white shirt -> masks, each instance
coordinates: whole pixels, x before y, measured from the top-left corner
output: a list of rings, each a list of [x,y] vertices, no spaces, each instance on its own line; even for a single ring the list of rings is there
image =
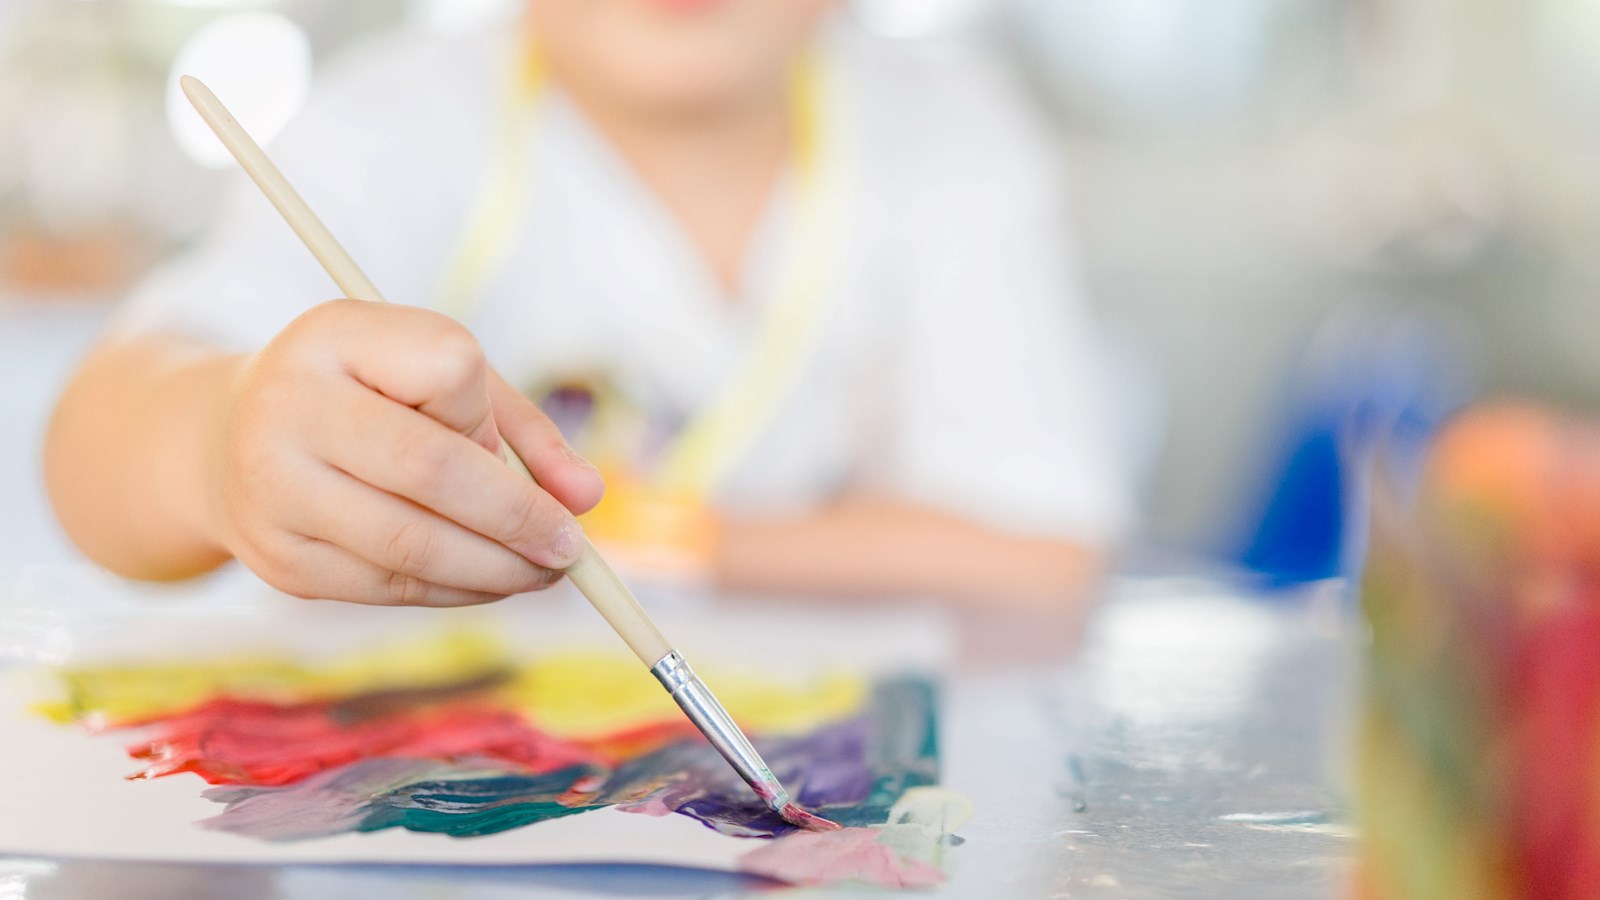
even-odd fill
[[[1104,543],[1125,529],[1131,513],[1125,478],[1113,457],[1103,379],[1092,328],[1079,298],[1051,142],[1010,83],[981,62],[926,59],[902,47],[835,30],[823,40],[823,55],[844,91],[823,113],[850,164],[851,221],[827,317],[794,379],[716,492],[720,504],[739,509],[801,511],[851,487],[890,493],[1013,531]],[[795,225],[797,201],[788,180],[776,191],[746,262],[738,297],[731,302],[676,221],[566,99],[555,91],[536,111],[529,157],[528,208],[504,264],[495,271],[468,321],[496,368],[514,384],[531,385],[572,367],[603,368],[618,382],[688,415],[736,373],[776,288],[781,252]],[[479,189],[496,130],[509,41],[396,35],[354,51],[321,82],[303,113],[268,148],[275,161],[391,301],[428,307]],[[152,273],[121,314],[125,328],[184,332],[236,349],[261,347],[298,314],[339,294],[263,197],[240,176],[207,240]]]

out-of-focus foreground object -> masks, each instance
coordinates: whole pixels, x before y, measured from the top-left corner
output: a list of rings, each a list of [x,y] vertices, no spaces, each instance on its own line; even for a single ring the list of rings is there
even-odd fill
[[[1357,758],[1360,821],[1366,842],[1355,893],[1371,900],[1538,897],[1555,900],[1593,897],[1600,872],[1600,425],[1532,405],[1503,403],[1468,410],[1443,432],[1429,459],[1416,501],[1380,492],[1363,602],[1372,630]]]

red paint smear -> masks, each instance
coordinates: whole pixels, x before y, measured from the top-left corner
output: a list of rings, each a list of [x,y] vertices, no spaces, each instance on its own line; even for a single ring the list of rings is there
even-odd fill
[[[582,739],[579,743],[613,765],[642,756],[682,739],[699,736],[700,732],[686,719],[674,721],[659,722],[612,734]]]
[[[409,710],[354,722],[341,721],[331,704],[278,705],[220,698],[162,722],[157,737],[128,749],[131,756],[151,763],[131,778],[150,778],[191,771],[213,784],[287,785],[332,768],[363,759],[393,757],[485,762],[536,775],[580,764],[603,766],[610,764],[608,755],[580,744],[555,738],[536,730],[514,713],[483,707],[452,707]]]
[[[846,881],[860,881],[879,886],[903,888],[932,886],[941,883],[945,876],[939,868],[923,861],[901,856],[888,846],[878,842],[879,831],[869,828],[843,828],[828,832],[806,831],[796,832],[767,842],[738,859],[738,867],[742,871],[800,885],[833,885]]]

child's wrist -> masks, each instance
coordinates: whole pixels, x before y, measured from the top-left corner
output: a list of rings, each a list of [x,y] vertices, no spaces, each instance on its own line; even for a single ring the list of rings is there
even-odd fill
[[[196,501],[190,504],[188,525],[197,538],[212,546],[220,555],[235,556],[228,526],[228,478],[226,474],[231,456],[243,449],[235,446],[231,433],[237,412],[236,405],[247,375],[259,354],[248,353],[219,357],[196,364],[195,376],[212,380],[197,423],[197,441],[200,457],[197,469],[199,488]]]

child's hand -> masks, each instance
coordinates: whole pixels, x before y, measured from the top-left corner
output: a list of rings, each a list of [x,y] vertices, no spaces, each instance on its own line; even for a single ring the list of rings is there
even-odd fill
[[[211,504],[217,537],[229,551],[275,587],[295,595],[366,603],[447,606],[481,603],[551,585],[582,551],[582,535],[573,517],[597,503],[604,488],[597,472],[573,452],[549,419],[490,369],[471,333],[447,317],[422,309],[346,300],[320,305],[289,325],[247,365],[227,401],[213,463]],[[506,465],[499,454],[502,437],[510,442],[538,481],[536,486]]]

